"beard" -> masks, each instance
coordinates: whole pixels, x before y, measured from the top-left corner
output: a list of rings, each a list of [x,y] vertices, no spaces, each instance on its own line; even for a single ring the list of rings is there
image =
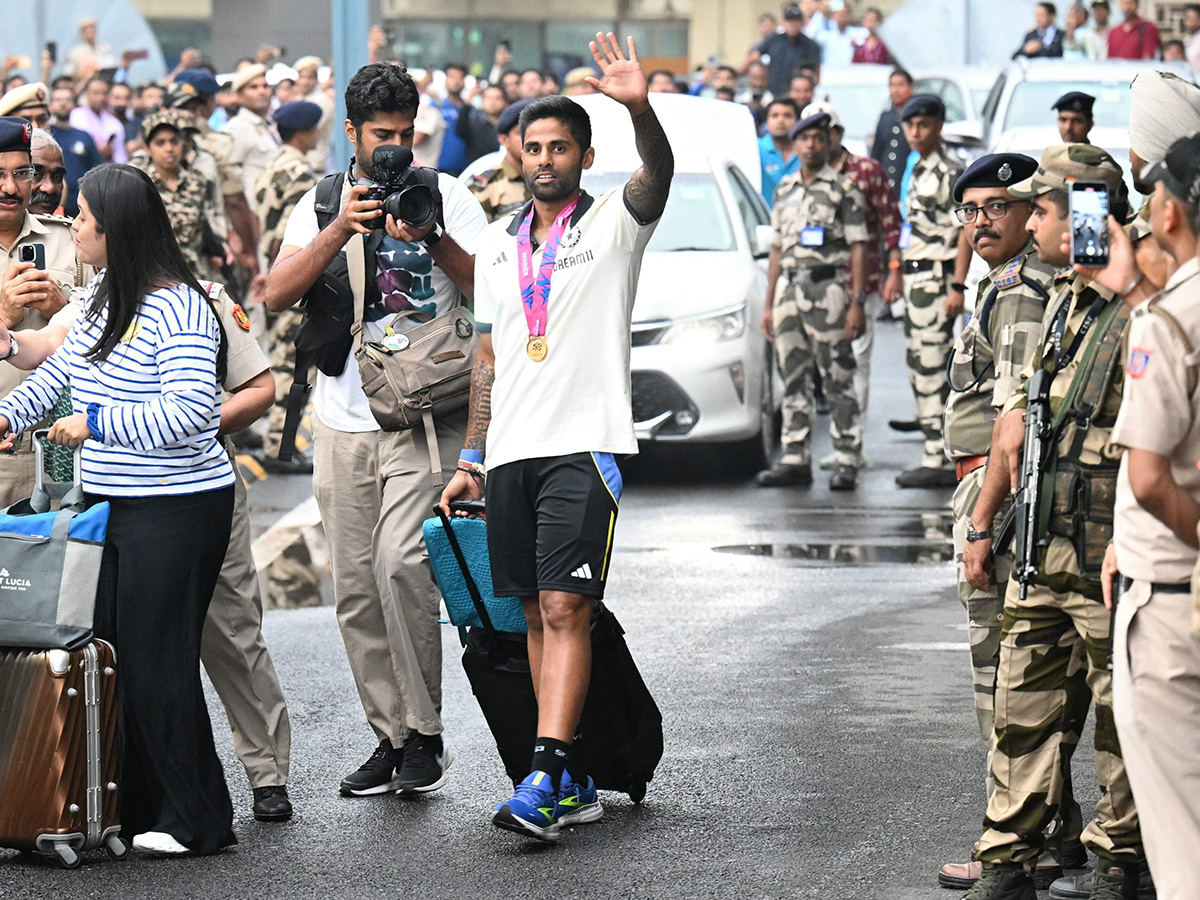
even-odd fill
[[[56,194],[36,191],[32,193],[28,206],[30,211],[36,214],[45,214],[52,213],[60,204],[60,197]],[[42,208],[47,209],[47,213],[39,212]]]
[[[554,172],[556,179],[552,184],[540,184],[535,181],[538,172],[524,175],[527,188],[535,199],[547,203],[552,203],[566,200],[578,191],[581,179],[582,169],[566,173]]]

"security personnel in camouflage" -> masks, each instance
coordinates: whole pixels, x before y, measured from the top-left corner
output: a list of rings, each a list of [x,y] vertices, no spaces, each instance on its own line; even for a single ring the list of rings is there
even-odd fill
[[[1039,508],[1037,577],[1023,598],[1015,577],[1006,591],[995,705],[994,790],[990,799],[977,858],[984,864],[981,878],[966,896],[970,900],[1036,900],[1031,870],[1043,848],[1044,830],[1060,808],[1064,721],[1067,717],[1074,641],[1081,638],[1086,645],[1087,678],[1096,708],[1095,747],[1100,796],[1095,817],[1083,831],[1083,844],[1100,858],[1084,890],[1053,894],[1057,897],[1135,898],[1144,857],[1137,814],[1111,712],[1110,615],[1102,602],[1100,572],[1111,535],[1119,451],[1110,447],[1112,430],[1122,400],[1125,364],[1124,343],[1131,312],[1121,297],[1068,271],[1057,277],[1024,383],[1007,400],[997,430],[988,476],[1005,476],[1014,487],[1018,479],[1029,379],[1040,370],[1048,373],[1052,441],[1047,445]],[[1070,259],[1062,249],[1070,232],[1068,191],[1072,181],[1103,181],[1108,188],[1110,212],[1121,222],[1127,214],[1128,198],[1119,165],[1102,149],[1077,143],[1047,148],[1033,177],[1009,189],[1015,198],[1028,199],[1035,208],[1028,224],[1043,262],[1065,267]]]
[[[867,230],[864,198],[851,182],[828,166],[830,114],[822,112],[799,121],[791,132],[802,169],[783,179],[776,190],[771,222],[775,232],[768,270],[768,287],[761,329],[774,342],[777,361],[784,380],[782,455],[778,464],[756,476],[758,486],[811,485],[811,435],[814,366],[819,370],[830,406],[830,429],[837,461],[829,485],[835,491],[855,488],[862,438],[853,381],[855,365],[851,342],[866,328],[862,302],[865,280]],[[781,299],[774,300],[776,285],[781,275],[788,280]],[[847,262],[851,269],[850,285],[845,284]]]
[[[900,243],[904,276],[906,363],[925,443],[921,467],[902,472],[895,481],[902,487],[951,487],[957,482],[944,454],[942,432],[944,408],[949,392],[945,369],[954,337],[954,324],[964,305],[964,289],[971,251],[953,210],[953,188],[964,167],[946,151],[940,137],[945,115],[944,105],[936,97],[920,95],[908,101],[901,113],[909,145],[922,156],[913,168],[907,192]]]
[[[470,180],[468,188],[480,203],[489,223],[503,217],[520,208],[531,199],[531,194],[526,184],[523,173],[519,121],[520,111],[533,100],[522,100],[505,107],[497,122],[497,136],[505,155],[499,167],[481,172]]]
[[[273,261],[280,248],[287,223],[293,209],[300,198],[317,184],[317,178],[311,167],[309,155],[318,143],[322,107],[307,101],[294,101],[281,105],[274,116],[283,143],[278,154],[265,170],[256,185],[255,201],[260,233],[259,252],[269,261]],[[289,462],[279,461],[278,456],[286,415],[288,394],[295,375],[295,337],[303,315],[299,308],[293,307],[269,316],[270,325],[269,338],[271,365],[276,384],[276,403],[272,408],[263,449],[264,469],[275,472],[311,472],[311,463],[301,457]]]
[[[997,412],[1020,384],[1020,375],[1032,357],[1057,268],[1039,259],[1026,229],[1031,207],[1027,201],[1014,199],[1008,188],[1035,174],[1038,162],[1020,154],[997,154],[980,158],[960,177],[954,189],[955,212],[972,246],[991,269],[979,283],[974,312],[955,341],[947,374],[951,391],[945,410],[943,432],[947,457],[954,464],[958,485],[953,498],[955,548],[959,598],[967,612],[975,710],[982,739],[990,749],[993,737],[996,670],[1000,645],[1004,590],[1013,564],[1007,546],[990,555],[992,520],[1001,521],[1011,506],[1008,479],[990,481],[986,498],[980,503]],[[1047,884],[1062,873],[1060,863],[1064,833],[1075,862],[1080,857],[1078,806],[1064,789],[1064,807],[1068,807],[1067,828],[1055,827],[1056,850],[1038,863],[1038,883]],[[979,862],[943,865],[937,880],[944,887],[970,887],[980,876]],[[1064,781],[1070,787],[1069,757],[1079,739],[1077,727],[1064,737]],[[1082,726],[1090,696],[1085,684],[1077,683],[1073,695],[1083,698],[1082,709],[1075,709],[1074,718]],[[1083,641],[1076,640],[1076,682],[1083,682]],[[973,571],[964,564],[964,552],[974,565]]]

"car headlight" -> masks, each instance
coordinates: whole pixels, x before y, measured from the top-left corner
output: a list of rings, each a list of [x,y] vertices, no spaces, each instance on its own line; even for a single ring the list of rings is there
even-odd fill
[[[703,315],[675,321],[664,330],[657,343],[662,344],[710,344],[739,338],[744,334],[746,314],[745,304],[737,307],[725,309]]]

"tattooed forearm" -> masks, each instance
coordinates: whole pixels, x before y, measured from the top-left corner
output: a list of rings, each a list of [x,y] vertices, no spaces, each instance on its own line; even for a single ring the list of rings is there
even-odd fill
[[[648,223],[657,220],[662,214],[667,201],[674,167],[673,154],[666,135],[652,107],[648,107],[643,112],[632,115],[637,149],[643,165],[635,172],[626,186],[624,196],[626,205],[641,222]]]
[[[470,396],[469,417],[464,448],[484,452],[486,448],[486,438],[491,416],[491,395],[494,378],[494,359],[485,360],[484,354],[480,352],[472,372]]]

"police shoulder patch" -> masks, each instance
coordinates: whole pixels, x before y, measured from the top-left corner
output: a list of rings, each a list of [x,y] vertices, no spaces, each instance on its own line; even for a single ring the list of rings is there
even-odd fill
[[[1148,367],[1153,351],[1145,348],[1136,347],[1131,350],[1130,359],[1128,369],[1130,377],[1136,379],[1143,377]]]
[[[472,184],[482,186],[487,184],[495,173],[496,173],[497,169],[489,169],[476,174],[472,178]]]
[[[234,304],[231,309],[231,314],[237,326],[248,333],[251,329],[251,322],[246,312],[240,304]]]
[[[1021,282],[1020,274],[1023,260],[1019,257],[1010,261],[997,275],[995,282],[995,286],[1000,289],[1007,289],[1015,286]]]

